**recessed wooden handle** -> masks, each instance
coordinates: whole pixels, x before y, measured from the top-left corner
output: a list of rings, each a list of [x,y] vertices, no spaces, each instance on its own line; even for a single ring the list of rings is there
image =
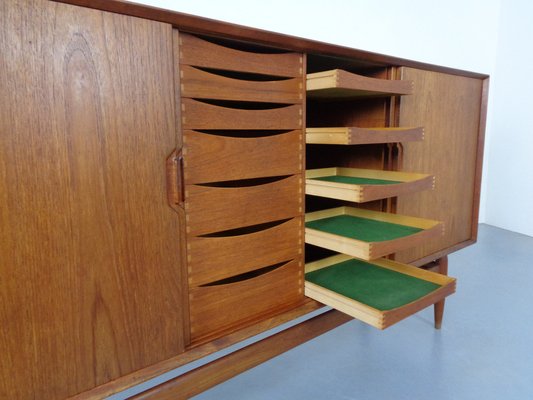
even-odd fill
[[[176,149],[168,156],[166,163],[167,189],[167,196],[169,204],[172,208],[180,207],[183,208],[185,199],[184,188],[183,165],[183,157],[181,149]]]

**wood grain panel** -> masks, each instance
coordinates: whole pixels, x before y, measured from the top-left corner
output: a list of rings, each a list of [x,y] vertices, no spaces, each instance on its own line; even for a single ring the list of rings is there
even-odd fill
[[[184,180],[186,184],[211,182],[274,176],[288,175],[300,173],[302,169],[301,161],[298,155],[301,150],[302,130],[297,130],[286,133],[264,137],[230,137],[207,134],[187,129],[184,133]]]
[[[300,78],[296,78],[267,81],[259,81],[240,79],[235,79],[208,72],[186,65],[181,65],[181,80],[182,96],[189,98],[229,100],[281,103],[288,104],[301,102],[303,95],[303,83]]]
[[[217,187],[193,185],[187,185],[185,207],[187,215],[187,232],[189,236],[194,236],[232,229],[295,217],[302,213],[301,191],[303,183],[300,174],[269,183],[245,187]]]
[[[375,78],[360,75],[337,69],[307,74],[307,96],[311,98],[330,98],[335,99],[361,97],[370,97],[377,96],[384,97],[396,95],[405,95],[413,93],[413,82],[406,80],[395,80]]]
[[[457,76],[408,68],[402,69],[404,79],[413,80],[417,89],[413,95],[401,98],[400,118],[399,123],[404,126],[425,126],[425,138],[423,142],[404,143],[403,170],[428,171],[436,177],[435,190],[400,196],[398,200],[397,213],[440,220],[444,222],[445,232],[443,237],[433,239],[413,250],[403,251],[397,255],[397,259],[403,262],[410,262],[446,249],[472,238],[472,224],[477,222],[477,215],[473,217],[475,198],[474,193],[479,182],[475,180],[483,83],[480,79]]]
[[[164,160],[176,144],[173,103],[172,39],[170,26],[119,15],[45,1],[12,0],[0,2],[0,178],[0,326],[0,397],[14,399],[63,399],[180,353],[184,349],[180,303],[180,226],[178,216],[167,206],[164,167]]]
[[[233,236],[217,237],[192,237],[189,242],[190,246],[188,251],[189,269],[189,285],[196,286],[233,276],[290,259],[295,259],[301,255],[301,242],[303,234],[303,217],[298,217],[267,229],[252,233]]]
[[[302,105],[291,105],[278,108],[254,110],[247,109],[233,108],[210,104],[199,101],[184,98],[181,105],[182,117],[182,125],[183,129],[253,129],[261,130],[272,129],[302,129]]]
[[[261,315],[279,308],[285,308],[301,300],[303,291],[302,285],[303,267],[300,261],[291,261],[286,264],[270,272],[253,278],[238,282],[211,286],[191,288],[190,293],[191,335],[192,340],[198,340],[204,335],[229,328],[233,325],[247,321],[251,321]]]
[[[301,77],[303,73],[303,62],[302,55],[297,53],[280,53],[276,54],[248,52],[234,49],[210,42],[188,34],[182,34],[180,37],[180,63],[201,67],[255,73],[274,76],[289,77]]]
[[[197,345],[188,349],[186,352],[143,369],[126,375],[121,378],[98,387],[90,391],[74,396],[68,400],[76,400],[99,399],[106,398],[113,394],[139,383],[144,382],[150,379],[201,358],[227,348],[246,339],[248,339],[267,330],[272,329],[324,307],[322,304],[308,298],[304,297],[301,302],[297,303],[292,307],[277,313],[270,314],[258,320],[252,324],[244,326],[234,332],[225,335]]]

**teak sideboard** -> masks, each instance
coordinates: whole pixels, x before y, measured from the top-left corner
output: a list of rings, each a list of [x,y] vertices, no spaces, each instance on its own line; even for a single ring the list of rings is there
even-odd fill
[[[239,26],[126,2],[97,0],[5,0],[0,3],[0,399],[101,399],[317,310],[325,311],[138,395],[134,398],[187,398],[356,317],[382,330],[428,306],[435,306],[435,325],[440,328],[445,297],[455,292],[455,279],[447,276],[447,255],[476,241],[488,80],[487,76]]]

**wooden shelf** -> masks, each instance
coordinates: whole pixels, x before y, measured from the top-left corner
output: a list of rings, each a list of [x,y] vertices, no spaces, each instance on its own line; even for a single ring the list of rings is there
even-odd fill
[[[413,94],[413,81],[391,80],[372,78],[337,69],[332,70],[307,74],[307,94],[308,98],[335,98],[340,99],[345,98],[368,97],[382,97]]]
[[[402,142],[421,141],[424,137],[424,129],[421,127],[368,128],[350,127],[325,127],[321,128],[306,128],[306,143],[311,144],[357,145],[362,144],[376,144]]]
[[[342,253],[325,259],[310,263],[305,265],[305,294],[309,297],[380,329],[384,329],[417,312],[443,299],[447,296],[455,292],[456,279],[386,259],[375,260],[370,263],[355,259]]]
[[[443,224],[437,221],[361,209],[348,207],[341,207],[309,213],[305,216],[306,227],[305,232],[305,243],[325,248],[341,253],[367,260],[375,259],[401,250],[419,245],[431,238],[440,237],[443,233]]]
[[[350,168],[333,167],[335,168],[314,169],[306,171],[306,183],[305,190],[306,194],[354,202],[359,203],[392,197],[407,193],[430,189],[434,189],[434,177],[426,174]]]

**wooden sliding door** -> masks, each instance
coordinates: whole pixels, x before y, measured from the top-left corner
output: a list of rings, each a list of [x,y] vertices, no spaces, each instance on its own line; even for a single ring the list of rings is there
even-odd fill
[[[184,350],[180,266],[180,218],[166,203],[165,160],[176,146],[173,79],[172,30],[170,25],[53,2],[32,0],[7,0],[0,3],[0,228],[0,397],[16,399],[56,399],[68,397],[175,355]]]
[[[482,79],[453,75],[410,68],[401,68],[402,79],[414,81],[414,95],[401,97],[400,126],[423,126],[425,130],[424,141],[403,143],[403,171],[432,172],[436,180],[435,190],[403,195],[398,198],[397,213],[440,220],[445,224],[444,236],[433,239],[416,248],[397,253],[397,261],[409,262],[443,254],[466,245],[476,238],[478,217],[480,175],[484,127],[479,115],[485,115],[483,100],[487,83]]]

